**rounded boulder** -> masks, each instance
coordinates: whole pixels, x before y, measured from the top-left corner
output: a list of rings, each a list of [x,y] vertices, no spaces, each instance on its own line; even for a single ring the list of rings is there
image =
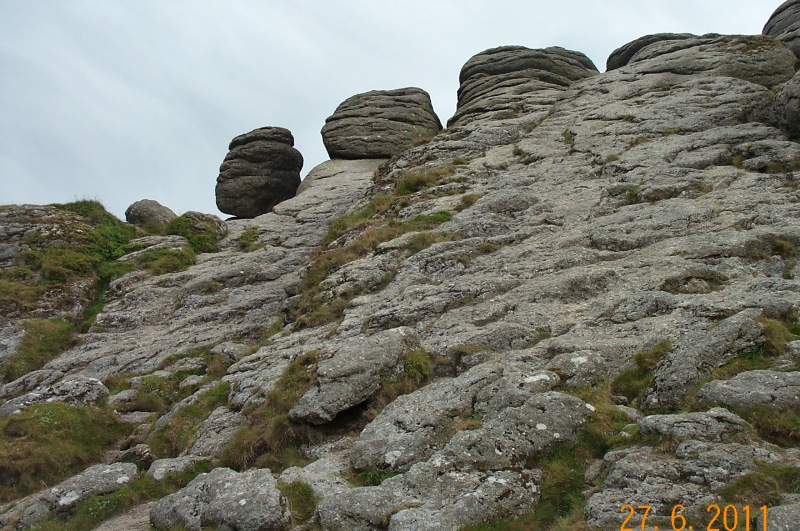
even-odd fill
[[[433,109],[429,94],[422,89],[411,87],[392,90],[372,91],[350,97],[340,104],[326,122],[321,131],[323,142],[331,159],[366,159],[389,158],[417,145],[427,142],[443,128]]]
[[[151,199],[143,199],[132,204],[126,209],[125,213],[126,221],[135,225],[152,224],[167,224],[178,216],[172,210]]]
[[[294,138],[289,130],[278,127],[264,127],[236,137],[231,141],[228,152],[221,166],[215,190],[217,207],[223,212],[242,218],[251,218],[270,212],[275,205],[294,196],[301,181],[300,174],[303,163],[303,158],[299,151],[294,148]]]

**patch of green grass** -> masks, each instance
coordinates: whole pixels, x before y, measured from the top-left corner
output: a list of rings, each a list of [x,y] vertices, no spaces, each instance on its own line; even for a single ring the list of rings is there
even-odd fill
[[[184,271],[194,264],[196,256],[194,252],[191,248],[184,247],[179,249],[157,249],[143,254],[136,259],[136,265],[146,270],[155,275],[160,275],[166,273]]]
[[[194,443],[197,430],[201,425],[217,407],[227,405],[230,386],[228,382],[220,382],[218,385],[200,394],[197,400],[193,403],[180,408],[168,423],[151,434],[147,441],[156,457],[160,458],[169,457],[177,457],[190,448]]]
[[[198,475],[209,471],[209,464],[203,460],[182,472],[175,474],[169,474],[161,481],[157,481],[149,477],[145,472],[141,472],[130,482],[120,489],[110,494],[93,496],[79,504],[72,513],[59,515],[48,519],[34,526],[33,531],[84,531],[88,529],[93,529],[106,520],[119,515],[140,504],[152,500],[157,500],[175,492],[186,485]]]
[[[240,249],[247,252],[251,252],[257,250],[259,246],[258,235],[258,227],[249,227],[243,231],[238,240],[238,244]]]
[[[649,142],[649,138],[644,136],[637,136],[629,141],[628,145],[630,146],[628,147],[633,147]]]
[[[311,520],[314,516],[317,504],[319,500],[314,494],[313,490],[307,483],[300,481],[295,481],[291,483],[286,483],[278,482],[277,486],[281,493],[287,498],[291,514],[291,525],[296,526]]]
[[[472,206],[480,197],[478,194],[470,193],[472,194],[466,194],[462,196],[459,203],[455,209],[458,213]]]
[[[405,352],[403,363],[404,370],[402,374],[393,380],[383,383],[379,391],[369,400],[368,405],[362,415],[362,422],[368,422],[374,419],[385,407],[399,396],[410,393],[421,387],[432,377],[434,364],[429,354],[423,348]]]
[[[375,217],[386,213],[392,205],[394,197],[387,195],[377,195],[362,209],[352,214],[342,216],[333,222],[329,228],[328,233],[323,243],[323,247],[350,231],[360,227],[364,227],[368,221]]]
[[[51,486],[75,473],[90,464],[99,462],[104,451],[118,441],[130,431],[130,426],[119,421],[111,412],[91,406],[78,407],[60,403],[44,403],[30,406],[18,414],[0,418],[0,502],[5,502]]]
[[[360,487],[377,486],[387,479],[395,476],[399,473],[391,470],[370,467],[360,470],[352,470],[347,476],[348,483],[354,487]]]
[[[399,178],[395,183],[395,195],[400,196],[409,195],[431,187],[437,184],[442,180],[453,175],[456,169],[460,164],[456,164],[455,161],[447,164],[427,171],[423,173],[415,173],[406,175]]]
[[[779,504],[782,493],[800,491],[800,468],[784,465],[768,464],[764,463],[759,465],[756,471],[741,477],[737,479],[722,489],[719,493],[725,502],[737,505],[750,505],[751,507],[774,506]]]
[[[410,238],[405,248],[413,255],[427,248],[436,243],[459,240],[460,236],[456,234],[448,232],[419,232]]]
[[[681,127],[670,127],[672,128],[667,128],[662,131],[663,136],[668,136],[672,135],[681,134],[683,131]]]
[[[672,342],[663,340],[647,351],[638,352],[634,357],[636,367],[627,370],[623,372],[614,379],[611,384],[611,388],[614,394],[622,395],[633,401],[641,398],[652,380],[653,376],[653,372],[660,360],[672,350]]]
[[[796,411],[762,407],[758,407],[751,410],[745,411],[737,410],[736,413],[743,417],[751,424],[762,439],[785,448],[795,448],[800,446],[800,415]]]
[[[289,419],[288,412],[316,381],[317,362],[320,352],[315,350],[305,353],[291,361],[262,404],[254,407],[245,408],[244,412],[248,419],[248,425],[239,430],[233,440],[222,453],[221,460],[222,464],[238,470],[243,470],[252,466],[266,467],[276,472],[288,467],[306,462],[297,450],[297,446],[309,442],[312,430],[309,426],[296,423]]]
[[[800,337],[784,322],[779,320],[761,317],[758,320],[761,325],[764,332],[765,341],[763,349],[765,355],[774,357],[782,354],[786,350],[786,346],[788,342],[800,339]]]
[[[434,228],[452,219],[452,213],[445,211],[438,211],[433,214],[427,215],[417,215],[402,224],[404,229],[409,232],[429,230]]]
[[[24,334],[13,354],[4,360],[0,366],[0,374],[3,382],[10,382],[30,372],[41,368],[57,356],[75,344],[74,325],[70,322],[63,319],[54,318],[42,320],[31,320],[24,323]]]
[[[185,237],[196,254],[203,253],[217,252],[219,249],[218,242],[223,235],[218,233],[211,225],[207,224],[201,228],[197,228],[193,227],[191,218],[185,214],[172,220],[168,226],[168,233]]]

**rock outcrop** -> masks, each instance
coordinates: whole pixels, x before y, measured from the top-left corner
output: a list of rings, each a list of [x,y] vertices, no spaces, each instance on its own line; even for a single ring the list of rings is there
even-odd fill
[[[428,93],[418,88],[411,87],[399,89],[367,92],[350,97],[340,104],[326,122],[321,132],[324,144],[330,157],[334,159],[372,159],[389,158],[410,148],[428,141],[442,129],[441,124],[433,109]]]
[[[294,138],[289,130],[278,127],[264,127],[236,137],[231,141],[228,152],[220,168],[215,192],[217,206],[222,212],[243,218],[251,218],[270,212],[275,205],[294,196],[300,183],[300,173],[303,163],[303,158],[299,151],[294,148]]]
[[[163,225],[168,223],[178,216],[170,209],[151,199],[144,199],[135,202],[128,207],[125,212],[126,222],[136,225],[145,225],[149,223]]]
[[[151,510],[151,523],[157,527],[170,529],[180,526],[190,531],[200,531],[201,527],[213,526],[251,531],[289,529],[290,515],[286,500],[276,487],[276,483],[269,470],[251,470],[242,474],[226,468],[218,468],[207,474],[201,474],[183,489],[159,501]]]
[[[556,47],[539,50],[534,50],[518,46],[506,46],[486,50],[474,56],[462,67],[459,77],[457,111],[448,121],[448,127],[465,124],[477,119],[486,120],[513,118],[552,105],[566,88],[576,81],[597,74],[597,69],[588,57],[581,53]]]
[[[800,1],[796,0],[788,0],[777,8],[765,25],[762,32],[783,42],[800,58]]]
[[[299,193],[256,218],[227,220],[217,252],[201,252],[187,269],[159,274],[136,269],[112,281],[94,325],[54,360],[0,387],[0,396],[8,402],[79,376],[104,379],[112,406],[133,431],[111,457],[136,461],[156,481],[189,484],[154,505],[150,522],[161,527],[380,529],[447,529],[520,516],[529,528],[620,529],[625,504],[652,505],[649,523],[671,520],[673,508],[683,504],[688,525],[707,523],[709,504],[767,505],[777,521],[791,522],[799,502],[795,479],[800,472],[796,419],[800,328],[798,145],[791,136],[794,73],[795,56],[771,36],[676,35],[646,36],[614,52],[615,68],[600,75],[583,55],[558,48],[505,47],[480,53],[463,66],[458,110],[449,128],[386,159],[330,160],[313,169]],[[165,253],[184,248],[184,240],[150,239],[139,243]],[[188,481],[201,462],[217,469]]]

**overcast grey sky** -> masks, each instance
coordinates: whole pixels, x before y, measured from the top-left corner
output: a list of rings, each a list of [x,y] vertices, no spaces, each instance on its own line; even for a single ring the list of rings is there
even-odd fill
[[[560,46],[586,53],[602,72],[610,51],[644,34],[665,32],[758,34],[781,0],[573,0],[569,1],[509,0],[409,0],[399,1],[337,0],[0,0],[0,204],[65,202],[86,198],[99,199],[120,218],[129,204],[143,198],[155,199],[179,213],[194,209],[218,214],[214,198],[215,179],[231,138],[260,126],[281,126],[290,129],[305,160],[302,176],[327,158],[319,132],[325,120],[346,97],[370,90],[418,86],[429,92],[442,123],[454,113],[459,69],[471,56],[487,48],[509,44],[538,48]]]

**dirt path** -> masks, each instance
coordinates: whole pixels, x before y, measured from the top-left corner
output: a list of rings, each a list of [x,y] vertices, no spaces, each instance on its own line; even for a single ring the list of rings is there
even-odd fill
[[[105,522],[93,531],[147,531],[150,529],[149,520],[149,514],[151,507],[157,502],[153,501],[135,507],[126,513]]]

